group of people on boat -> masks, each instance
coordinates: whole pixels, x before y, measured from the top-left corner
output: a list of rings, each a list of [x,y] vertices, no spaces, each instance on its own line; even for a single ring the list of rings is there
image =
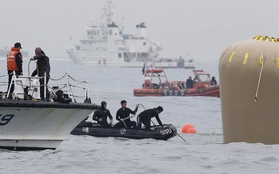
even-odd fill
[[[136,115],[137,111],[138,111],[139,103],[134,110],[131,110],[131,109],[127,107],[127,101],[123,100],[119,103],[121,103],[121,107],[116,113],[116,120],[118,121],[115,125],[111,124],[113,123],[113,118],[110,112],[107,108],[107,103],[104,101],[101,102],[101,108],[94,112],[93,117],[92,119],[96,121],[101,127],[106,127],[104,128],[110,127],[119,128],[138,129],[142,129],[142,123],[145,127],[145,130],[150,130],[151,126],[150,124],[151,120],[154,116],[161,127],[164,127],[159,117],[159,115],[163,110],[164,109],[160,106],[156,107],[158,108],[148,109],[140,113],[137,117],[137,122],[131,120],[130,114],[135,115]],[[107,120],[109,117],[109,123]]]
[[[22,49],[21,44],[22,43],[16,42],[9,53],[7,55],[7,62],[8,82],[8,86],[7,93],[10,93],[9,94],[8,98],[12,98],[12,94],[14,90],[14,85],[12,81],[13,73],[14,71],[16,76],[17,75],[23,75],[22,65],[23,63],[23,57],[20,51]],[[45,99],[46,101],[49,97],[49,92],[47,87],[46,90],[46,99],[44,97],[44,75],[46,72],[46,84],[47,84],[50,77],[50,68],[49,59],[44,52],[40,47],[36,47],[38,48],[35,48],[35,56],[31,57],[30,60],[36,60],[37,65],[31,76],[36,76],[37,74],[40,78],[39,83],[40,81],[40,96],[42,100]]]
[[[197,80],[195,76],[195,78],[193,81],[191,76],[190,75],[186,81],[186,85],[187,89],[190,89],[194,87],[194,83],[197,81],[201,81],[198,79]],[[214,76],[212,76],[210,83],[211,86],[216,86],[217,84],[217,82]]]

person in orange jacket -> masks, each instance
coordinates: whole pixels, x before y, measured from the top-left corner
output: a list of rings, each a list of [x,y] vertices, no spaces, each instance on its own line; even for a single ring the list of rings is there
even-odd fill
[[[9,89],[13,74],[13,71],[15,71],[15,74],[18,75],[23,75],[22,69],[23,57],[20,51],[21,48],[22,50],[21,43],[17,42],[14,45],[14,47],[12,47],[10,52],[7,55],[7,62],[8,80],[8,87],[7,91],[9,91]],[[14,89],[14,84],[11,85],[10,94],[13,93]],[[11,98],[11,95],[7,97]]]

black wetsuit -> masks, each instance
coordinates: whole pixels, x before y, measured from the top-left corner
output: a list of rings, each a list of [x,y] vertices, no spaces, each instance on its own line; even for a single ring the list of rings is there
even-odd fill
[[[103,127],[109,127],[112,125],[108,124],[107,119],[108,116],[111,121],[113,118],[109,110],[105,108],[102,107],[102,108],[94,112],[93,119],[94,120]],[[100,122],[99,119],[100,119],[102,118],[102,119]]]
[[[44,77],[44,72],[46,72],[46,83],[47,85],[49,80],[50,74],[50,70],[49,59],[45,54],[42,50],[40,53],[33,57],[36,61],[37,59],[38,73],[36,68],[31,75],[33,76],[38,75],[40,77]],[[40,96],[42,100],[44,97],[44,78],[43,78],[41,79],[40,80]],[[48,100],[49,96],[49,91],[47,87],[46,89],[46,97]]]
[[[193,85],[194,83],[192,79],[187,79],[186,83],[186,87],[189,88],[193,88]]]
[[[212,78],[211,81],[211,85],[217,85],[217,82],[215,78]]]
[[[156,108],[152,109],[148,109],[140,113],[137,118],[138,122],[138,126],[139,130],[141,127],[141,123],[143,123],[148,131],[149,129],[150,131],[150,126],[151,118],[154,117],[155,117],[158,123],[163,127],[163,125],[161,121],[157,112],[156,113]]]
[[[126,118],[131,114],[135,115],[138,109],[137,107],[133,112],[130,108],[127,108],[123,109],[121,108],[117,111],[116,116],[116,120],[120,121],[113,127],[120,128],[136,128],[136,123],[135,121],[131,121],[130,118],[125,120],[125,124],[119,119],[123,119]]]

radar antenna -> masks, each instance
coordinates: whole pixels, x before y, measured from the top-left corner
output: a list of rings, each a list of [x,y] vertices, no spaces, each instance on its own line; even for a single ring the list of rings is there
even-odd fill
[[[102,16],[103,19],[104,15],[106,17],[106,21],[108,25],[112,23],[112,19],[111,16],[113,15],[112,8],[113,8],[112,5],[112,1],[110,0],[108,0],[105,6],[105,8],[103,8],[104,12]]]

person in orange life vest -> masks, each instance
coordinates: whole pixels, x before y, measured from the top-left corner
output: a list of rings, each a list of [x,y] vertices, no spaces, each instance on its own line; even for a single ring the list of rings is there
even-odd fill
[[[21,43],[18,42],[14,44],[14,47],[12,47],[10,52],[7,55],[7,62],[8,80],[8,86],[7,93],[12,79],[13,73],[14,70],[16,75],[23,75],[22,69],[23,57],[20,51],[21,48],[22,50]],[[13,93],[14,89],[14,85],[13,83],[10,90],[10,94]],[[11,97],[11,94],[10,96],[7,97]]]

